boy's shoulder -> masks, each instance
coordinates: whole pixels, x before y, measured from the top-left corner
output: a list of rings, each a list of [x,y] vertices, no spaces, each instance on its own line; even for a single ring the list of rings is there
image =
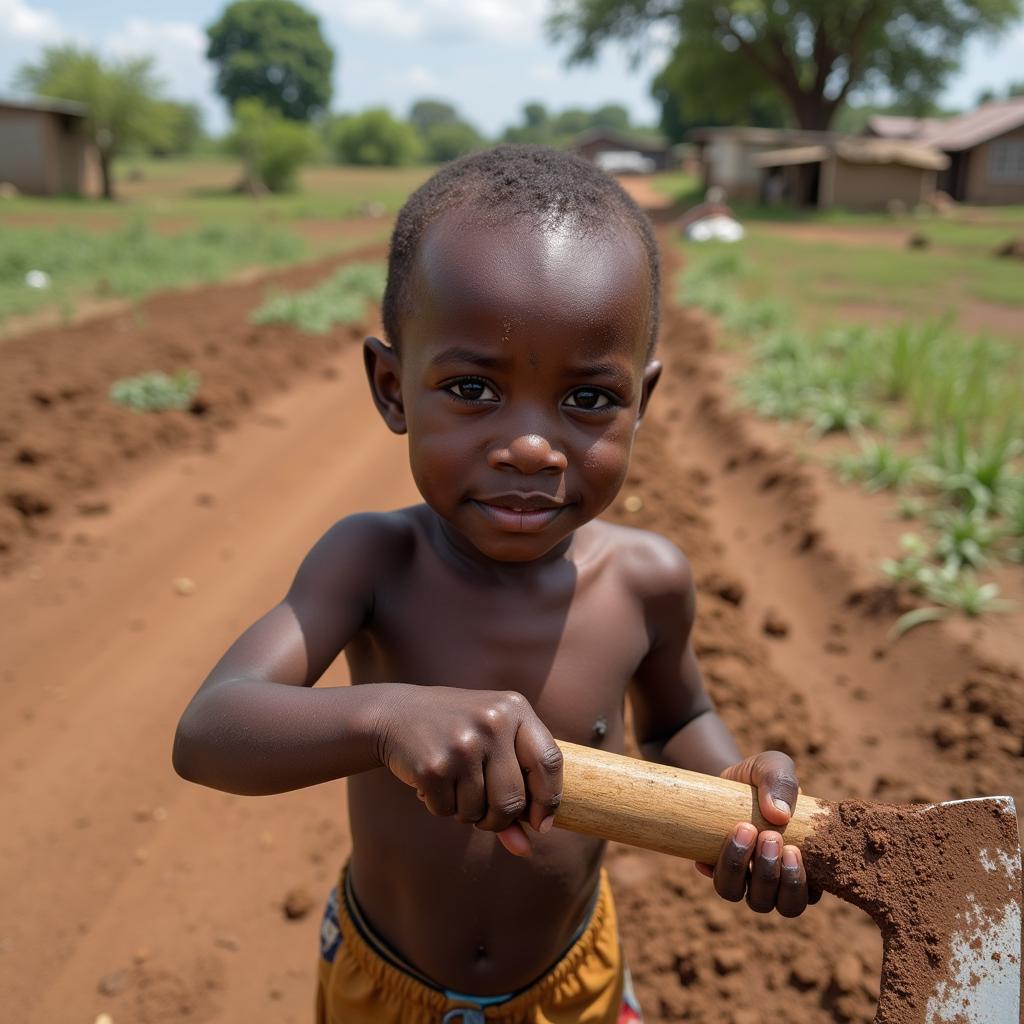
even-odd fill
[[[656,532],[612,523],[596,519],[591,525],[599,529],[601,546],[613,559],[618,572],[622,573],[633,591],[641,598],[669,597],[674,594],[688,599],[693,589],[692,569],[686,556],[671,540]]]
[[[360,512],[339,519],[326,530],[307,555],[299,572],[299,579],[308,581],[316,578],[328,582],[342,574],[349,579],[369,578],[392,571],[411,556],[417,542],[416,507],[383,512]]]

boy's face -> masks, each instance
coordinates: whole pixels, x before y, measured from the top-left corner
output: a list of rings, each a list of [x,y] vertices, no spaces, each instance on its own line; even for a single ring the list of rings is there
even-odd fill
[[[659,364],[647,360],[651,287],[646,252],[634,231],[617,226],[580,237],[571,224],[541,229],[524,217],[492,227],[476,223],[461,210],[441,216],[424,235],[411,281],[411,302],[402,322],[401,360],[378,342],[368,342],[367,359],[376,402],[393,430],[408,430],[411,469],[426,502],[481,553],[498,561],[528,561],[541,557],[608,506],[624,481],[636,425],[659,374]]]

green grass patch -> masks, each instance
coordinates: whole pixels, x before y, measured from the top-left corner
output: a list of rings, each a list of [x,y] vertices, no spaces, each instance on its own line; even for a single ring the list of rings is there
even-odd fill
[[[698,175],[676,171],[656,173],[651,179],[651,185],[654,190],[671,199],[674,204],[692,204],[700,201],[703,195],[702,182]]]
[[[142,220],[113,231],[98,233],[78,227],[40,228],[9,228],[0,233],[0,320],[54,305],[68,308],[78,298],[138,298],[160,289],[178,287],[192,282],[222,280],[240,267],[253,264],[272,266],[295,262],[307,252],[304,241],[292,233],[255,224],[224,225],[215,224],[169,236],[157,234]],[[50,277],[50,286],[42,290],[28,287],[25,276],[32,270],[42,270]]]
[[[155,370],[137,376],[116,381],[110,388],[109,397],[114,403],[142,412],[172,410],[186,410],[191,406],[199,387],[199,375],[192,371],[183,371],[171,376]]]
[[[762,416],[805,423],[810,441],[832,432],[846,432],[858,440],[860,449],[833,462],[842,479],[876,490],[902,491],[896,511],[901,518],[922,518],[928,539],[909,534],[903,557],[889,560],[882,568],[890,581],[933,603],[899,620],[897,634],[956,610],[971,616],[1007,608],[995,585],[979,579],[975,573],[1003,559],[1024,559],[1024,353],[1020,347],[986,336],[969,337],[956,330],[951,318],[881,327],[849,326],[817,330],[798,325],[792,313],[776,299],[745,299],[744,287],[756,272],[739,246],[708,245],[699,251],[677,283],[677,298],[702,307],[720,319],[729,336],[745,346],[750,363],[737,381],[741,399]]]
[[[254,324],[288,323],[303,333],[323,334],[338,323],[352,323],[362,318],[369,302],[380,303],[386,281],[386,267],[378,263],[356,263],[343,268],[323,283],[305,291],[272,293],[260,308],[252,313],[250,319]]]

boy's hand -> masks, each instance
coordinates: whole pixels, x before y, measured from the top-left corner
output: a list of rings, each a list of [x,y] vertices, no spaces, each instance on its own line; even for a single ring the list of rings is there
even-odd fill
[[[379,732],[381,761],[396,777],[413,788],[431,813],[474,824],[477,828],[498,833],[498,837],[510,854],[529,856],[532,847],[519,819],[524,819],[539,833],[551,829],[562,791],[562,755],[551,735],[523,695],[513,691],[480,691],[434,686],[402,686]]]
[[[796,846],[782,844],[780,832],[766,830],[758,834],[752,823],[744,822],[737,825],[723,846],[716,866],[697,864],[698,871],[714,880],[715,890],[724,898],[737,903],[746,896],[747,904],[756,912],[768,913],[775,909],[785,917],[798,917],[809,904],[817,903],[822,894],[808,885],[800,851]],[[783,827],[788,823],[799,792],[794,763],[790,757],[778,751],[766,751],[724,770],[721,777],[748,784],[757,788],[760,813],[768,821]]]

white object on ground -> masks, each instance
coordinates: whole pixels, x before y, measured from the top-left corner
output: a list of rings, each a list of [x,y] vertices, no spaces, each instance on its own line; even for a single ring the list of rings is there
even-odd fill
[[[34,269],[27,272],[25,276],[25,283],[28,287],[36,289],[45,289],[49,287],[51,283],[50,275],[41,270]]]
[[[744,237],[745,231],[741,224],[731,217],[720,215],[715,215],[695,221],[686,228],[686,236],[689,240],[698,242],[713,241],[738,242]]]

